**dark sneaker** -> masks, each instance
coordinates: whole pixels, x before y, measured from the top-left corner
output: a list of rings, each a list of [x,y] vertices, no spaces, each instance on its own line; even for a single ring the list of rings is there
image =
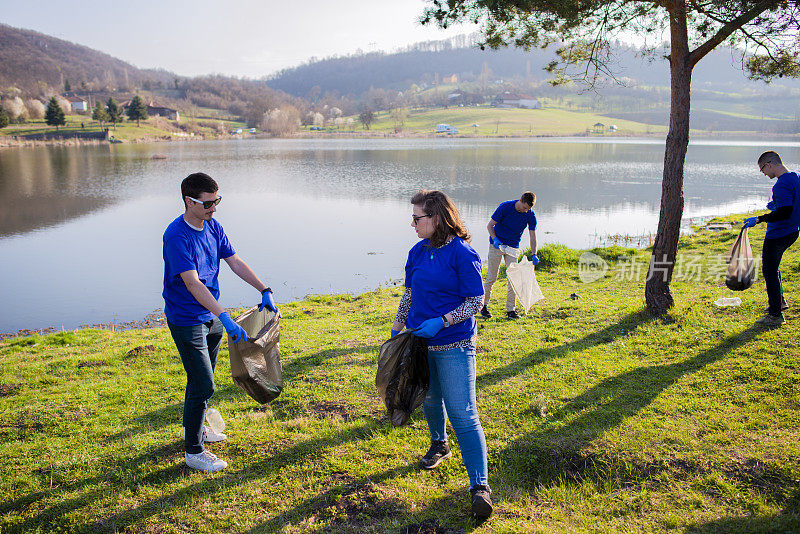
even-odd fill
[[[781,312],[786,311],[789,309],[789,305],[788,304],[784,302],[781,306]],[[769,309],[768,307],[764,309],[764,313],[769,313]]]
[[[441,462],[443,460],[451,457],[452,453],[447,442],[448,441],[439,441],[433,440],[427,453],[419,461],[419,466],[424,469],[435,469]]]
[[[519,314],[514,310],[511,311],[507,312],[507,318],[510,320],[515,320],[520,318]]]
[[[470,489],[471,501],[471,512],[476,518],[483,519],[490,517],[493,511],[493,507],[490,495],[491,491],[489,487],[484,485],[477,485]]]
[[[489,311],[486,305],[484,305],[480,311],[481,316],[484,318],[488,319],[492,318],[492,315]]]
[[[783,315],[775,316],[768,314],[766,316],[756,321],[756,323],[767,327],[777,327],[782,325],[786,322]]]

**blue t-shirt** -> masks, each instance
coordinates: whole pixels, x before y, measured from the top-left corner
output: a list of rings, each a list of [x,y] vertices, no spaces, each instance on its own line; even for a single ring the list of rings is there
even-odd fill
[[[775,205],[775,209],[786,206],[793,206],[792,215],[787,219],[775,222],[767,222],[767,228],[766,237],[771,239],[783,237],[796,231],[800,228],[800,176],[794,172],[787,172],[780,176],[772,188],[773,198]]]
[[[163,296],[165,301],[165,315],[168,321],[178,326],[191,326],[212,320],[215,316],[198,302],[186,287],[179,273],[191,270],[197,271],[200,281],[207,287],[214,298],[218,299],[220,294],[218,280],[220,260],[233,256],[235,252],[222,227],[216,220],[205,221],[203,229],[199,231],[191,227],[180,215],[167,228],[163,236],[164,282]]]
[[[516,200],[510,200],[500,204],[491,217],[497,223],[494,227],[495,233],[500,241],[504,244],[513,248],[519,248],[521,236],[526,226],[531,230],[536,230],[537,220],[533,210],[525,213],[518,212],[515,208]]]
[[[428,248],[429,239],[419,241],[409,252],[405,270],[405,286],[412,289],[412,298],[406,324],[406,328],[413,329],[419,327],[425,320],[441,316],[452,311],[463,303],[465,298],[483,295],[482,267],[480,257],[470,245],[460,238],[456,237],[448,244],[440,248]],[[427,341],[430,346],[446,345],[473,337],[476,332],[476,321],[473,316],[466,320],[445,328]]]

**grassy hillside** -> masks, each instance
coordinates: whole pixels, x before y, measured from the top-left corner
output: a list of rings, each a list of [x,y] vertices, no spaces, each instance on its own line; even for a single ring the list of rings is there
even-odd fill
[[[552,107],[537,110],[494,108],[487,105],[468,107],[456,107],[432,109],[410,109],[401,131],[407,134],[433,134],[437,124],[444,123],[457,127],[460,135],[495,136],[561,136],[584,135],[593,130],[593,125],[599,122],[607,127],[612,124],[618,126],[617,135],[663,134],[667,131],[664,127],[611,118],[592,113],[584,113]],[[379,112],[369,130],[376,132],[395,132],[396,122],[389,112]],[[361,124],[356,122],[356,131],[362,131]]]
[[[546,297],[521,321],[479,320],[478,363],[478,404],[488,441],[490,481],[497,510],[489,521],[478,526],[467,516],[467,479],[458,450],[434,472],[421,472],[415,464],[428,445],[427,425],[419,410],[407,428],[389,426],[373,385],[378,346],[386,339],[402,290],[391,288],[355,296],[319,296],[283,306],[282,352],[285,392],[268,407],[256,404],[232,384],[224,344],[217,371],[217,390],[211,404],[226,418],[228,441],[208,446],[231,464],[226,471],[209,476],[185,468],[180,437],[184,373],[168,332],[162,329],[119,332],[84,330],[0,341],[0,530],[4,532],[52,531],[135,532],[784,532],[800,530],[800,411],[800,314],[798,310],[800,247],[794,246],[784,259],[783,282],[791,306],[786,326],[771,331],[753,325],[767,304],[762,281],[741,294],[742,306],[718,309],[712,301],[730,293],[715,274],[737,231],[699,234],[681,241],[682,266],[673,284],[677,306],[665,319],[652,318],[642,307],[646,252],[613,264],[622,249],[596,250],[613,263],[605,278],[585,285],[577,279],[576,253],[557,246],[545,253],[552,270],[539,269],[538,279]],[[491,307],[500,312],[506,283],[499,282]],[[750,232],[754,243],[760,247],[763,224]]]

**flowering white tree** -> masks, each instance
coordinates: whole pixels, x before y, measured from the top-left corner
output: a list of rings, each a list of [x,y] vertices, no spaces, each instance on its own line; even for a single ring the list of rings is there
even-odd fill
[[[45,111],[46,109],[44,105],[40,100],[36,99],[30,99],[25,102],[26,107],[28,111],[29,118],[34,119],[40,119],[44,118]]]
[[[286,105],[279,108],[275,108],[264,113],[263,117],[259,124],[259,128],[265,132],[275,136],[282,136],[289,135],[297,131],[301,124],[300,117],[300,113],[294,106]]]
[[[16,120],[20,118],[28,118],[28,111],[20,97],[17,96],[12,98],[4,98],[2,101],[2,108],[7,114],[11,120]]]

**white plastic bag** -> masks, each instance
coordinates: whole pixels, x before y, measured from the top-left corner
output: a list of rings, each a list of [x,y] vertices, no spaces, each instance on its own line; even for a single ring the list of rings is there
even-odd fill
[[[500,251],[507,255],[510,255],[517,259],[519,258],[519,249],[517,248],[512,247],[503,244],[499,248]]]
[[[525,255],[520,262],[509,265],[506,272],[507,278],[524,309],[526,314],[532,305],[544,297],[536,280],[534,266]]]

